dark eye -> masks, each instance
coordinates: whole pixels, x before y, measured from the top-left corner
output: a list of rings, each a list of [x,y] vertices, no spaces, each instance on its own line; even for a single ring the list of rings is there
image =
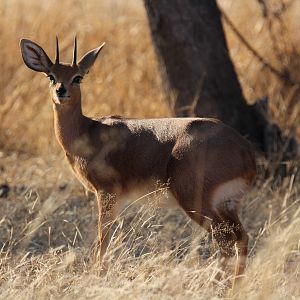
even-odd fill
[[[83,78],[82,76],[77,76],[73,79],[72,83],[75,84],[80,84]]]
[[[52,84],[56,84],[56,80],[54,76],[50,74],[50,75],[47,76]]]

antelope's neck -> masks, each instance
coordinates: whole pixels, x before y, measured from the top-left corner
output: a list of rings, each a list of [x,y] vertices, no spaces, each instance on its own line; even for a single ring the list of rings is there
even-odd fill
[[[81,105],[73,106],[61,105],[53,104],[54,116],[54,122],[55,134],[59,143],[65,151],[67,153],[71,155],[76,155],[77,150],[75,149],[77,148],[76,144],[80,143],[84,135],[85,126],[86,121],[86,117],[83,116],[82,112]]]

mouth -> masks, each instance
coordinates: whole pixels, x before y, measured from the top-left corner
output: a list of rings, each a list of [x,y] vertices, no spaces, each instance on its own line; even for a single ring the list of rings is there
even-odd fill
[[[57,99],[60,104],[65,102],[69,100],[70,98],[70,96],[57,96]]]

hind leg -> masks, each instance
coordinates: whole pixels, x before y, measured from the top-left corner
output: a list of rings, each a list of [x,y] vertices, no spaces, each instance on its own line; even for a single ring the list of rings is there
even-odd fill
[[[229,261],[231,257],[233,257],[236,253],[235,267],[233,272],[234,276],[232,284],[232,289],[234,290],[235,285],[241,278],[241,276],[244,272],[246,266],[246,262],[248,250],[248,236],[242,225],[236,212],[235,208],[229,208],[224,205],[218,208],[212,218],[211,230],[215,239],[220,247],[222,267],[224,271],[225,271]]]
[[[234,275],[234,282],[239,279],[244,272],[246,266],[246,262],[248,251],[248,236],[241,223],[237,214],[235,210],[233,210],[226,208],[220,210],[218,212],[222,219],[232,233],[232,235],[227,237],[227,242],[231,247],[235,247],[237,257],[236,258],[235,268]]]
[[[214,210],[205,206],[200,210],[195,209],[195,205],[187,206],[187,202],[183,196],[176,193],[178,203],[191,218],[202,227],[212,234],[220,249],[220,261],[222,270],[226,272],[229,261],[236,254],[237,255],[235,263],[233,286],[234,287],[235,282],[240,278],[244,271],[246,264],[248,245],[248,236],[243,227],[240,221],[235,208],[229,208],[225,205]],[[219,273],[217,277],[221,277]],[[192,196],[190,199],[194,199]]]
[[[168,168],[168,174],[170,179],[170,188],[179,204],[190,217],[201,226],[212,233],[220,248],[222,265],[225,268],[229,260],[234,254],[234,248],[236,248],[237,256],[234,274],[234,278],[238,278],[244,272],[246,261],[248,246],[248,237],[237,215],[237,205],[240,199],[243,195],[243,191],[246,187],[244,180],[239,178],[234,180],[225,181],[216,189],[217,185],[212,180],[208,180],[209,176],[205,176],[205,168],[200,173],[198,168],[205,166],[206,158],[206,148],[201,149],[197,145],[197,155],[188,155],[181,149],[183,152],[178,151],[181,155],[176,159],[177,148],[175,146],[174,155],[170,160]]]

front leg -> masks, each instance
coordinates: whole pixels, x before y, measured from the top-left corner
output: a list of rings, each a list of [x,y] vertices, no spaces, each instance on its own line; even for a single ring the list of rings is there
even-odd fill
[[[111,227],[115,217],[114,211],[116,199],[116,195],[115,195],[101,191],[96,193],[97,200],[98,206],[98,243],[97,256],[100,260],[101,263],[105,254],[110,242],[111,238]]]

